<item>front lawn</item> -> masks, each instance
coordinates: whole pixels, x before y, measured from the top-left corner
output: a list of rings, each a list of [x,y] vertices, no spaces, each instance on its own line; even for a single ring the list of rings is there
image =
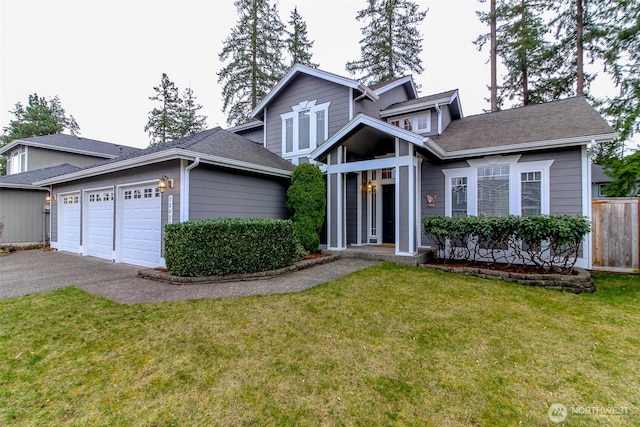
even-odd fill
[[[569,410],[564,426],[640,425],[640,280],[636,277],[596,275],[596,293],[576,295],[422,269],[383,264],[298,294],[125,306],[71,288],[0,302],[0,425],[143,425],[147,426],[238,425],[314,425],[553,426],[547,412],[551,404],[561,403]]]

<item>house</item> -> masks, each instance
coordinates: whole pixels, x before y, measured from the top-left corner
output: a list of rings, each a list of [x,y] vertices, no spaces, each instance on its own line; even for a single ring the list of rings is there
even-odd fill
[[[0,155],[7,156],[7,176],[0,176],[0,222],[4,222],[4,230],[0,238],[0,244],[13,244],[22,245],[47,241],[49,233],[48,205],[45,201],[49,189],[33,185],[33,182],[74,171],[81,167],[97,163],[106,159],[113,159],[138,149],[80,137],[62,134],[56,134],[15,140],[0,149]]]
[[[134,152],[62,175],[39,181],[36,185],[49,186],[52,192],[51,213],[51,246],[55,249],[148,267],[156,267],[164,264],[162,253],[163,242],[162,231],[164,225],[176,222],[227,217],[287,218],[286,192],[294,166],[256,143],[233,133],[217,127],[188,137]]]
[[[351,246],[390,244],[398,256],[413,256],[431,244],[422,233],[421,218],[432,215],[507,215],[570,214],[591,216],[590,164],[587,147],[616,137],[612,129],[581,96],[554,102],[465,117],[457,89],[421,97],[410,75],[369,86],[350,78],[296,64],[255,108],[248,123],[225,130],[216,128],[179,141],[35,183],[50,186],[56,202],[52,205],[52,247],[142,265],[162,265],[162,225],[171,222],[227,216],[287,217],[283,200],[293,165],[315,161],[325,173],[327,185],[326,249],[341,252]],[[98,217],[106,219],[103,250],[95,250],[99,230],[92,225]],[[579,265],[590,266],[590,240],[586,238]],[[106,194],[109,202],[103,215],[91,205]],[[156,191],[160,184],[168,189],[163,194]],[[134,251],[148,251],[149,256],[135,255]]]
[[[605,174],[603,165],[592,164],[591,169],[592,196],[593,199],[599,199],[607,197],[604,192],[604,187],[608,184],[614,181],[612,178]]]

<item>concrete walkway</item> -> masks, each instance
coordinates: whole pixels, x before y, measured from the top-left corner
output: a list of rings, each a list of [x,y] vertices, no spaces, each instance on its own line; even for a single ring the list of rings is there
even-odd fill
[[[23,251],[0,257],[0,299],[4,299],[48,291],[69,286],[74,286],[87,292],[124,304],[151,303],[156,302],[255,295],[278,294],[301,291],[377,264],[377,261],[354,259],[344,259],[264,280],[218,283],[210,284],[174,285],[143,279],[136,276],[141,267],[124,264],[118,264],[92,257],[87,257],[61,252],[46,252],[38,250]]]

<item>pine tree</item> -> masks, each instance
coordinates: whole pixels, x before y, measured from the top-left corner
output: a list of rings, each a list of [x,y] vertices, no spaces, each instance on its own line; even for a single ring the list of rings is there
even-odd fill
[[[202,109],[202,105],[196,103],[196,98],[191,88],[189,87],[184,90],[181,99],[181,108],[179,117],[180,129],[180,135],[181,137],[195,134],[206,129],[207,125],[206,123],[207,117],[198,113]]]
[[[241,124],[247,121],[250,113],[284,74],[285,66],[282,57],[284,49],[284,25],[280,19],[276,5],[271,5],[269,0],[236,0],[234,4],[238,13],[238,22],[224,42],[224,47],[218,55],[220,60],[227,63],[218,73],[218,82],[222,84],[223,111],[227,113],[227,124]]]
[[[427,12],[421,11],[416,3],[408,0],[369,0],[366,8],[359,11],[356,19],[366,24],[361,29],[364,38],[360,40],[361,50],[361,59],[346,63],[346,70],[353,75],[362,73],[362,78],[369,84],[373,84],[400,76],[408,72],[419,74],[424,71],[420,57],[422,50],[422,35],[419,28]]]
[[[314,42],[307,39],[307,25],[295,7],[291,14],[291,20],[287,23],[291,26],[291,31],[287,31],[288,38],[285,41],[289,55],[291,58],[291,66],[297,64],[301,64],[316,68],[320,65],[318,64],[312,63],[312,55],[311,50],[313,46]]]
[[[182,104],[177,86],[169,79],[166,73],[163,72],[160,85],[153,87],[156,94],[148,99],[160,102],[160,107],[154,107],[148,116],[148,121],[144,129],[149,135],[151,140],[149,146],[165,143],[181,137],[180,120],[180,116],[182,108]]]
[[[23,106],[21,102],[16,102],[14,110],[9,110],[15,117],[7,126],[3,128],[3,134],[0,139],[2,143],[8,143],[16,139],[37,136],[56,134],[68,129],[72,135],[76,135],[80,133],[80,129],[76,121],[72,115],[67,116],[57,95],[47,101],[44,97],[40,97],[35,93],[28,96],[28,106]]]

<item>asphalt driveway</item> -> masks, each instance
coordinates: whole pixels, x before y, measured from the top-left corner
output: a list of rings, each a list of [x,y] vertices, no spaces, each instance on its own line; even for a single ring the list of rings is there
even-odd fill
[[[238,296],[276,294],[301,291],[377,264],[377,261],[350,259],[342,259],[329,263],[263,280],[204,284],[176,285],[163,283],[137,277],[140,267],[123,264],[116,264],[102,259],[71,254],[63,252],[47,252],[38,250],[18,251],[8,256],[0,256],[0,299],[4,299],[48,291],[69,286],[74,286],[87,292],[124,304],[131,304],[209,298],[218,298]]]

